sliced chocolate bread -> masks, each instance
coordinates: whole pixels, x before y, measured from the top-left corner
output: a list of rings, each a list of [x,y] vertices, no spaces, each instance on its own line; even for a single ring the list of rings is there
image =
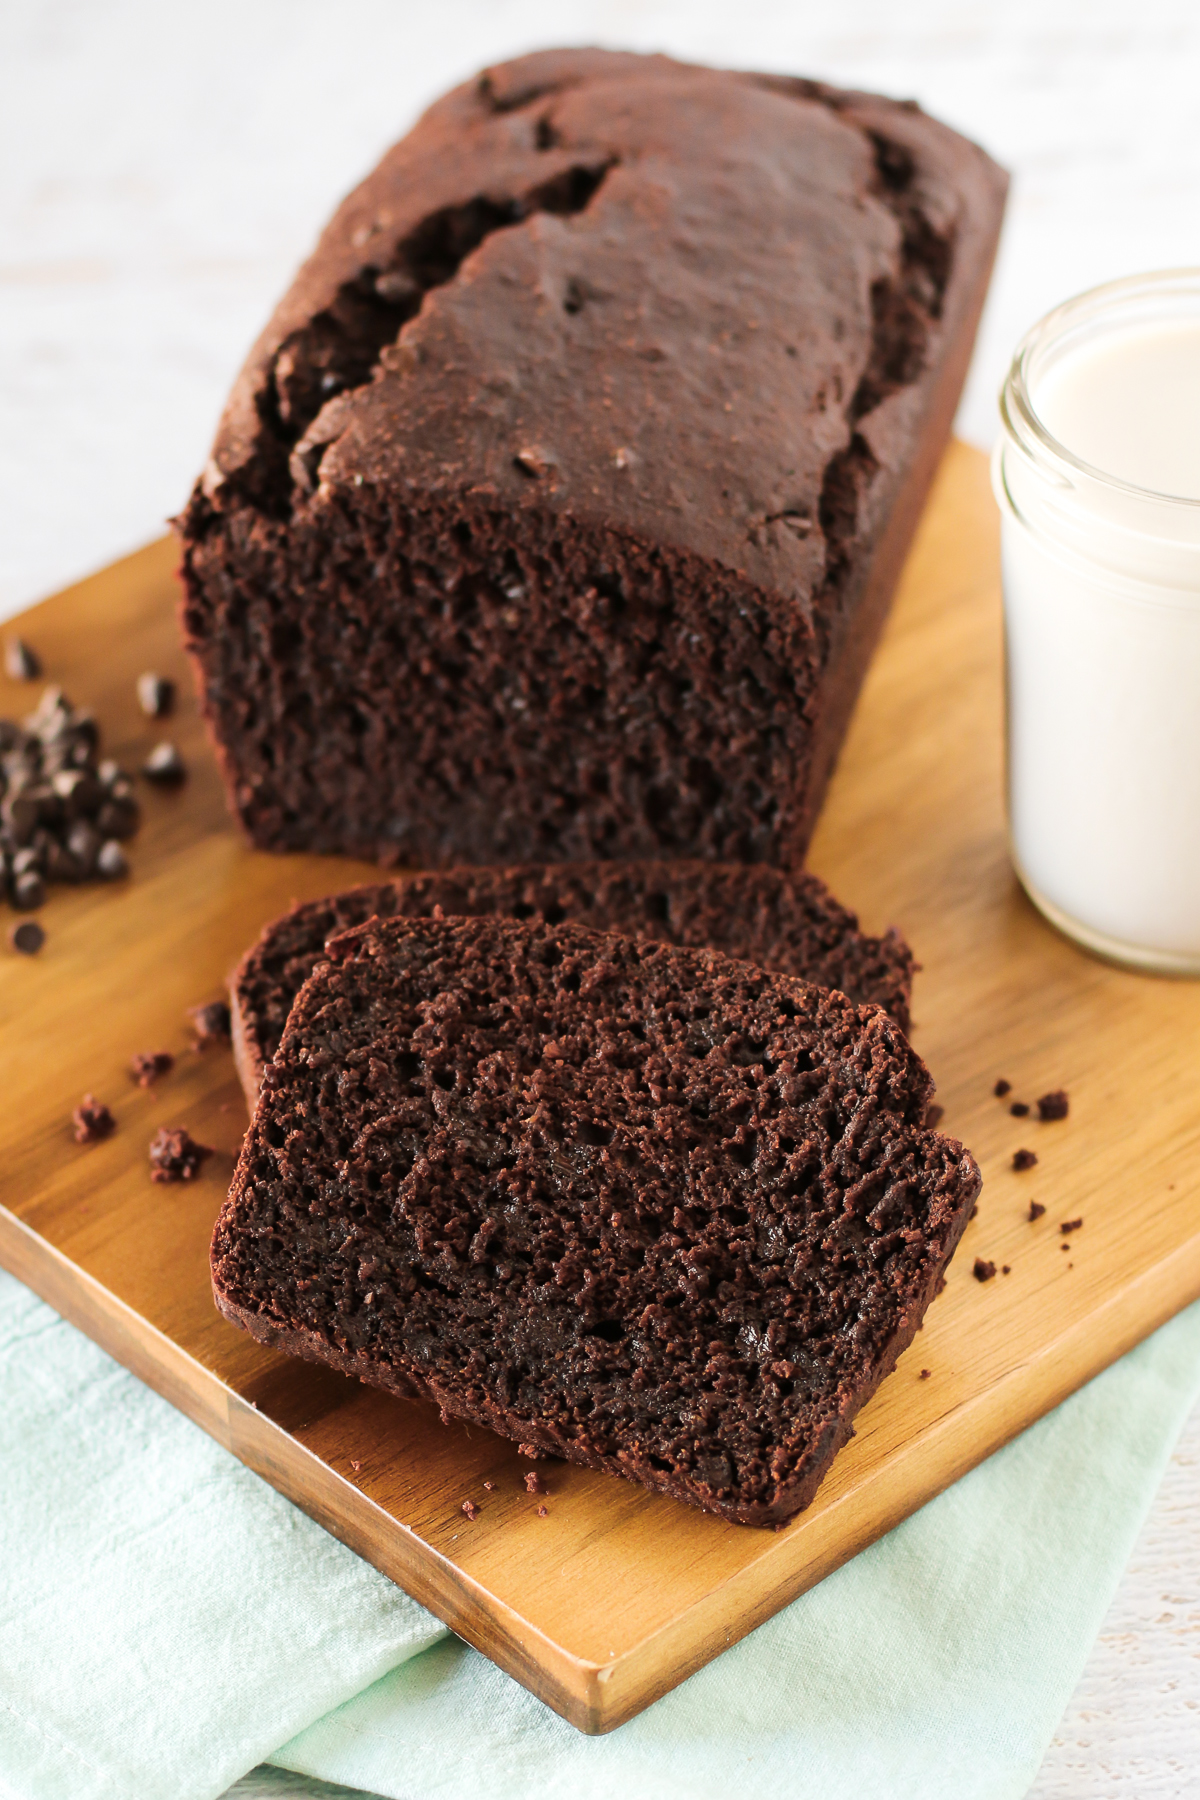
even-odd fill
[[[263,1068],[277,1050],[293,999],[321,956],[328,936],[376,917],[429,917],[437,910],[456,916],[500,915],[555,924],[566,921],[658,941],[708,948],[884,1006],[904,1029],[908,1027],[914,956],[895,930],[876,938],[860,932],[856,916],[838,903],[818,878],[804,871],[790,876],[766,866],[646,862],[533,865],[504,869],[470,867],[365,886],[301,905],[269,924],[233,974],[230,985],[235,1057],[250,1109],[254,1108]]]
[[[810,1501],[859,1410],[913,1336],[968,1219],[981,1177],[963,1146],[923,1127],[933,1082],[895,1022],[882,1010],[716,954],[584,930],[492,918],[376,921],[337,937],[297,997],[214,1232],[211,1269],[218,1307],[263,1342],[330,1365],[557,1455],[630,1478],[740,1523],[780,1525]]]

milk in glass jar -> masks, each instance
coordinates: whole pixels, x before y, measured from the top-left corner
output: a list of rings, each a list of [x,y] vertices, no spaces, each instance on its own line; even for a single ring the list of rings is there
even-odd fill
[[[1032,329],[1018,348],[1001,396],[1003,431],[992,469],[1001,511],[1006,652],[1008,817],[1014,865],[1032,900],[1057,927],[1100,955],[1144,969],[1200,975],[1200,269],[1125,278],[1064,303]]]

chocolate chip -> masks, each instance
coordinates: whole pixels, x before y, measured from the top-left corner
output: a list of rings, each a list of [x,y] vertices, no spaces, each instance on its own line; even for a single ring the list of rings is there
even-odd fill
[[[98,829],[89,820],[80,818],[74,821],[67,830],[65,848],[77,866],[81,875],[87,875],[96,870],[104,841]]]
[[[215,1001],[187,1009],[197,1035],[199,1048],[206,1048],[214,1044],[230,1042],[231,1037],[231,1017],[228,1004],[220,1001]]]
[[[14,950],[25,955],[35,955],[43,946],[45,939],[45,931],[36,921],[26,920],[11,928],[9,932],[9,941]]]
[[[999,1078],[995,1084],[993,1090],[995,1096],[1001,1098],[1011,1092],[1011,1083],[1003,1078]]]
[[[75,1140],[82,1145],[101,1141],[111,1135],[116,1127],[116,1121],[108,1106],[97,1100],[94,1095],[87,1094],[75,1109],[72,1116],[75,1129]]]
[[[213,1154],[212,1150],[195,1142],[185,1128],[172,1128],[162,1127],[148,1146],[152,1181],[159,1183],[171,1183],[196,1179],[204,1160]]]
[[[4,658],[6,674],[13,680],[31,681],[38,679],[42,673],[42,665],[37,653],[20,637],[9,638],[6,644]]]
[[[173,681],[152,672],[146,672],[138,677],[136,687],[138,702],[142,712],[148,717],[157,718],[166,717],[173,711],[175,698],[175,685]]]
[[[1069,1115],[1069,1100],[1067,1092],[1063,1090],[1056,1090],[1040,1097],[1037,1102],[1039,1118],[1044,1122],[1052,1122],[1064,1119]]]
[[[129,871],[128,860],[120,844],[113,838],[102,843],[96,858],[96,873],[105,880],[117,880],[127,875]]]
[[[1011,1116],[1022,1118],[1029,1115],[1030,1109],[1029,1104],[1018,1101],[1012,1103],[1009,1109]]]
[[[384,270],[376,276],[374,284],[376,293],[387,303],[399,306],[406,305],[418,299],[422,290],[412,275],[401,269]]]
[[[112,839],[125,840],[134,835],[140,823],[140,808],[133,798],[114,794],[101,805],[95,820],[96,827],[103,837]]]
[[[51,786],[54,793],[63,803],[65,816],[72,819],[92,817],[103,803],[106,796],[104,786],[96,775],[80,768],[66,768],[58,771],[51,777]]]
[[[1046,1206],[1033,1200],[1030,1205],[1028,1218],[1030,1222],[1034,1222],[1045,1214]]]
[[[186,777],[186,766],[177,748],[171,742],[163,741],[151,751],[142,766],[142,774],[149,781],[160,786],[179,786]]]
[[[1034,1152],[1024,1148],[1019,1148],[1012,1157],[1012,1168],[1018,1172],[1025,1171],[1037,1165],[1038,1158]]]
[[[993,1278],[996,1273],[996,1266],[994,1262],[985,1260],[981,1258],[976,1258],[972,1271],[977,1281],[983,1283]]]
[[[532,1460],[538,1460],[543,1459],[546,1453],[538,1446],[528,1443],[518,1443],[518,1454]]]
[[[528,446],[519,450],[514,457],[514,462],[521,472],[531,477],[538,478],[548,473],[554,468],[554,460],[546,451],[537,446]]]
[[[45,887],[42,875],[34,868],[13,877],[11,884],[11,897],[13,906],[18,910],[26,911],[38,909],[45,903]]]
[[[130,1063],[130,1072],[132,1077],[141,1088],[149,1087],[162,1076],[170,1072],[174,1065],[174,1058],[171,1053],[165,1051],[137,1053],[133,1056]]]

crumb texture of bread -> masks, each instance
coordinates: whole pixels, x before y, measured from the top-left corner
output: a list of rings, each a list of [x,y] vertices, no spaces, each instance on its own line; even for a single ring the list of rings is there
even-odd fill
[[[912,1338],[965,1226],[980,1180],[962,1145],[923,1128],[933,1083],[897,1025],[883,1010],[714,954],[580,929],[490,918],[377,920],[337,936],[297,998],[213,1234],[212,1273],[217,1306],[262,1341],[347,1371],[547,1452],[628,1477],[742,1524],[781,1525],[810,1500],[860,1408]]]
[[[903,1029],[908,1029],[914,958],[903,938],[894,929],[878,938],[860,932],[855,915],[839,904],[817,877],[805,871],[789,875],[764,866],[683,862],[547,864],[502,869],[468,867],[367,885],[298,906],[269,924],[235,971],[230,984],[239,1070],[251,1109],[258,1095],[262,1069],[278,1048],[293,999],[321,957],[327,937],[378,916],[498,915],[553,924],[570,921],[590,928],[721,952],[884,1007]]]
[[[914,108],[809,82],[688,66],[663,57],[565,49],[498,67],[440,99],[339,209],[251,353],[230,397],[208,465],[181,518],[185,634],[234,810],[259,847],[353,853],[388,866],[687,856],[798,866],[916,511],[948,429],[999,229],[1005,178],[983,152]]]

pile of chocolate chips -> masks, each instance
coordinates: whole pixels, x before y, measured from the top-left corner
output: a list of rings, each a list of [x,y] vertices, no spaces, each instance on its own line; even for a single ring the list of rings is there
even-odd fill
[[[0,891],[17,910],[32,910],[43,903],[47,883],[119,879],[129,871],[122,843],[137,831],[141,813],[130,776],[113,761],[99,761],[99,731],[92,714],[74,709],[58,687],[47,687],[35,711],[21,723],[0,719]]]

